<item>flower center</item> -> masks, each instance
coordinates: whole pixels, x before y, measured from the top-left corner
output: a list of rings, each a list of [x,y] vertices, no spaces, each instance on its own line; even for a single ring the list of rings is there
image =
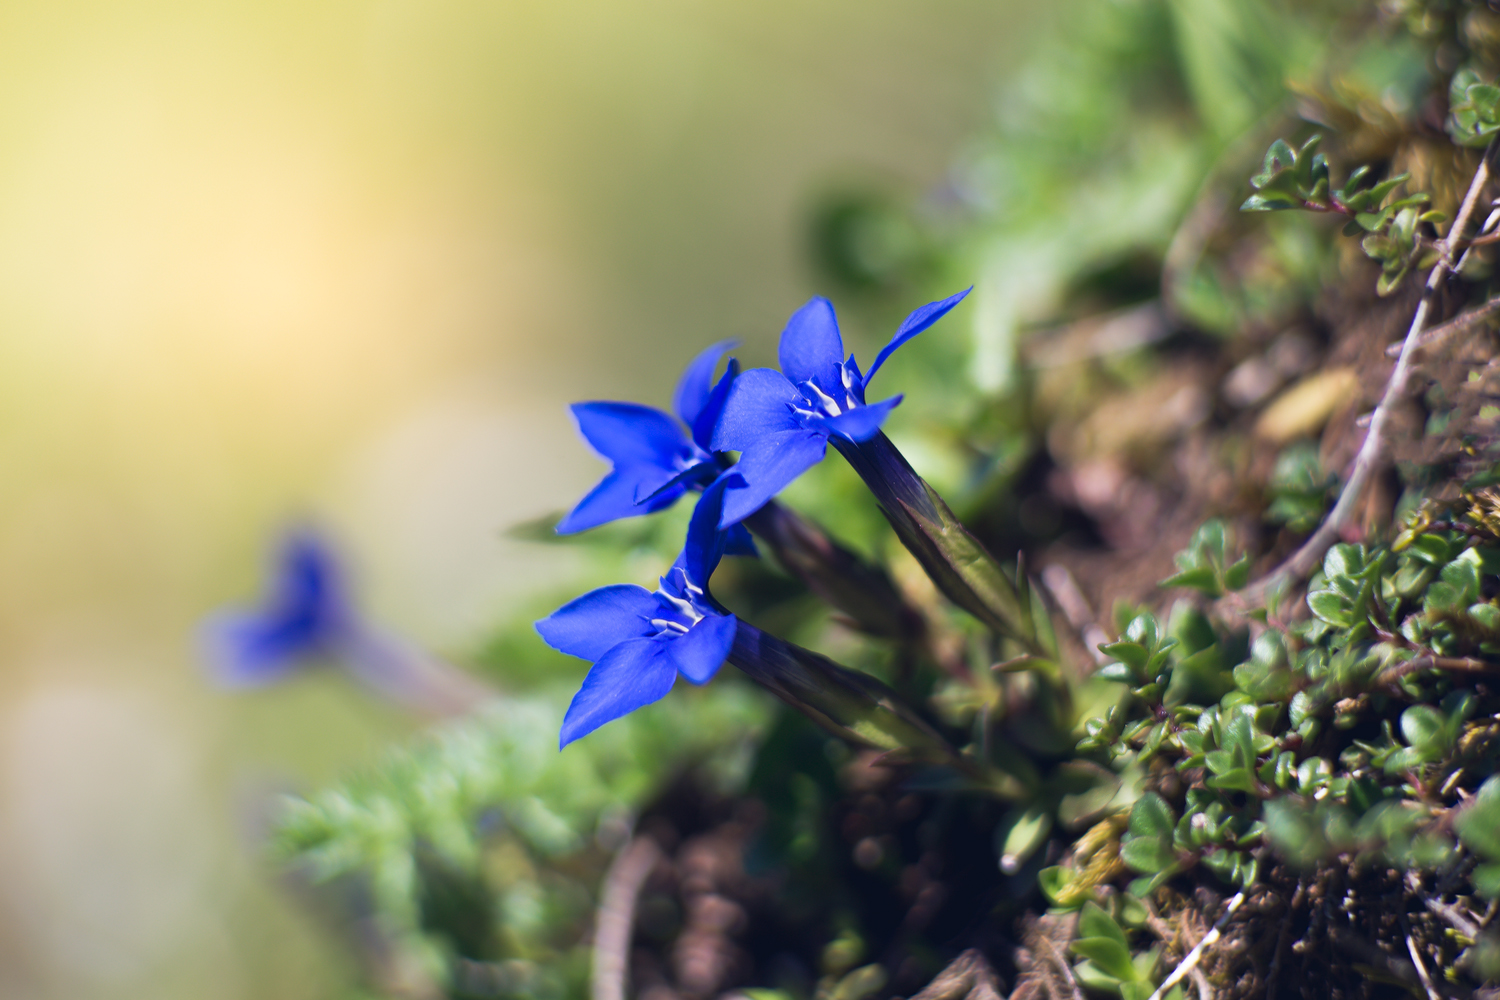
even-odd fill
[[[698,608],[698,601],[703,595],[703,590],[691,582],[680,569],[675,569],[670,577],[662,579],[662,586],[654,594],[664,610],[679,617],[650,619],[650,624],[658,630],[658,635],[669,633],[684,634],[707,615]],[[680,589],[681,595],[671,592],[672,589]]]
[[[805,407],[793,406],[793,412],[803,417],[817,416],[835,417],[860,405],[851,392],[845,391],[845,401],[841,404],[810,380],[798,383],[798,388],[802,390],[805,402],[809,405]],[[847,383],[847,372],[845,378]]]

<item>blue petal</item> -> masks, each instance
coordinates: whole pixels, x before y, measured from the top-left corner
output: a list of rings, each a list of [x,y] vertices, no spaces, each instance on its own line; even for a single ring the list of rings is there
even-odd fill
[[[745,488],[730,489],[725,496],[721,524],[726,526],[741,520],[760,508],[773,496],[809,468],[821,461],[826,451],[826,435],[819,431],[799,428],[795,430],[768,435],[743,450],[740,460],[734,468],[748,484]]]
[[[682,430],[672,417],[660,410],[632,403],[614,402],[586,402],[573,404],[570,408],[585,439],[599,454],[617,465],[653,465],[674,469],[674,458],[691,448]]]
[[[730,391],[740,371],[740,366],[736,359],[731,358],[724,374],[711,392],[703,408],[690,426],[694,443],[706,451],[712,450],[711,445],[712,439]]]
[[[742,523],[734,523],[725,530],[725,546],[724,551],[725,555],[756,558],[760,556],[752,536]]]
[[[726,490],[743,486],[745,482],[737,469],[725,473],[706,489],[696,505],[689,524],[682,556],[683,566],[690,581],[701,588],[706,588],[708,581],[721,559],[725,548],[725,537],[719,526]]]
[[[782,371],[794,384],[812,380],[825,392],[836,397],[842,395],[840,368],[843,357],[843,347],[833,307],[827,298],[815,297],[792,315],[780,338],[779,358]]]
[[[270,620],[260,615],[227,614],[208,619],[203,628],[203,640],[214,678],[227,687],[255,687],[272,683],[285,677],[313,656],[326,652],[317,641],[320,633],[307,627],[307,622]]]
[[[865,441],[876,434],[891,410],[902,401],[903,395],[899,395],[874,404],[859,406],[833,417],[816,416],[808,419],[809,427],[820,427],[828,434],[836,434],[856,442]]]
[[[660,483],[663,473],[670,480],[673,471],[653,465],[620,466],[608,474],[558,524],[555,530],[560,534],[576,533],[617,519],[655,512],[671,505],[683,494],[683,487],[671,486],[652,495],[640,504],[636,499],[644,484]]]
[[[649,620],[657,615],[659,604],[649,591],[633,584],[618,584],[596,589],[569,602],[548,617],[535,623],[535,628],[547,644],[561,652],[596,662],[610,649],[625,640],[651,635],[655,631]]]
[[[352,626],[353,616],[348,607],[335,557],[324,541],[308,529],[289,533],[277,554],[271,592],[262,610],[245,614],[225,614],[209,621],[205,636],[216,673],[221,681],[232,686],[260,685],[280,678],[309,656],[326,654],[342,630]]]
[[[569,705],[560,732],[559,748],[636,709],[659,700],[669,692],[675,682],[678,670],[668,650],[671,639],[638,638],[619,643],[598,659]]]
[[[688,364],[676,387],[673,402],[674,409],[686,426],[692,427],[709,400],[713,384],[713,373],[722,355],[738,343],[733,340],[726,340],[714,344],[704,350]]]
[[[793,406],[806,406],[805,396],[782,373],[771,369],[753,369],[740,375],[730,390],[711,442],[712,451],[746,450],[774,432],[801,430],[801,422],[793,411]]]
[[[927,304],[912,312],[900,326],[888,344],[879,353],[863,379],[866,385],[888,357],[902,345],[931,326],[955,306],[972,290],[972,287],[945,299]]]
[[[727,657],[734,640],[738,620],[732,615],[715,615],[702,618],[686,633],[670,641],[667,646],[678,671],[693,684],[702,685],[712,678]]]
[[[704,461],[695,464],[685,470],[667,478],[653,491],[645,493],[646,483],[637,487],[637,504],[643,504],[655,500],[658,496],[668,490],[679,487],[672,497],[680,496],[685,488],[700,488],[704,483],[712,481],[723,470],[717,461]]]

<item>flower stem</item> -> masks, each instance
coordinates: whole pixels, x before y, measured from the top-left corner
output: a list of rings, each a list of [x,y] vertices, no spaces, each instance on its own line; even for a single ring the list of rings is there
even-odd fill
[[[871,490],[904,546],[911,552],[941,592],[995,631],[1018,642],[1029,653],[1040,656],[1048,655],[1032,613],[1029,588],[1024,576],[1014,584],[996,560],[953,514],[939,495],[921,478],[882,432],[859,443],[835,436],[830,439]]]
[[[888,687],[871,676],[844,668],[826,657],[783,640],[739,620],[728,662],[833,734],[854,743],[901,754],[927,763],[953,766],[965,772],[976,771],[976,763],[960,755]]]
[[[925,630],[924,620],[901,596],[886,573],[830,538],[821,527],[773,499],[742,522],[769,548],[782,566],[830,605],[847,617],[865,633],[911,642],[921,639]]]

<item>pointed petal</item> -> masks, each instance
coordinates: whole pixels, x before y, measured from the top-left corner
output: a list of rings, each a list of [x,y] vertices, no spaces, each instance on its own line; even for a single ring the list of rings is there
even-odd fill
[[[711,442],[729,393],[740,371],[740,366],[736,359],[731,358],[724,374],[711,392],[703,408],[691,425],[692,438],[695,444],[706,451],[712,450]]]
[[[649,498],[639,503],[636,498],[643,484],[658,485],[663,474],[670,479],[673,471],[652,465],[620,466],[605,476],[556,527],[557,534],[572,534],[619,519],[655,512],[673,504],[684,492],[682,487],[669,485],[653,494],[648,488],[645,495]]]
[[[972,290],[972,286],[961,292],[942,300],[927,304],[912,312],[900,326],[888,344],[879,353],[864,378],[865,385],[891,354],[905,343],[930,327],[961,301]]]
[[[720,524],[726,526],[747,517],[802,473],[823,459],[826,452],[827,436],[817,430],[799,429],[766,436],[744,450],[740,460],[733,470],[741,475],[748,485],[743,488],[731,488],[726,492]]]
[[[336,559],[326,542],[310,529],[299,529],[287,535],[276,555],[270,594],[260,610],[248,613],[224,613],[208,620],[204,630],[204,640],[216,677],[227,686],[254,686],[275,681],[297,667],[300,661],[327,652],[340,631],[353,626],[353,615],[349,608]]]
[[[670,641],[667,645],[678,671],[693,684],[702,685],[712,678],[727,657],[734,640],[738,620],[732,615],[704,617],[685,634]]]
[[[636,709],[659,700],[669,692],[677,676],[676,666],[666,647],[672,640],[638,638],[619,643],[598,659],[569,705],[560,732],[559,748]]]
[[[688,364],[675,389],[673,401],[673,408],[686,426],[692,427],[709,399],[714,384],[713,373],[722,355],[738,343],[734,340],[726,340],[714,344],[702,351]]]
[[[842,385],[839,368],[843,359],[843,347],[833,307],[826,298],[816,297],[793,314],[782,334],[779,347],[779,358],[782,371],[792,383],[812,380],[829,395],[842,394]]]
[[[637,504],[649,503],[669,490],[676,489],[673,497],[680,496],[685,489],[692,487],[700,487],[706,482],[712,481],[722,469],[717,462],[707,461],[698,463],[684,471],[666,478],[653,490],[649,489],[650,481],[643,480],[636,488]]]
[[[770,434],[801,429],[801,425],[792,407],[805,405],[804,395],[782,373],[771,369],[753,369],[740,374],[730,389],[711,442],[712,451],[746,450]]]
[[[645,464],[671,468],[675,457],[690,447],[681,427],[673,418],[660,410],[632,403],[597,401],[573,404],[570,408],[577,421],[581,434],[599,454],[617,465]]]
[[[726,489],[743,487],[745,480],[735,471],[728,471],[705,489],[695,508],[689,524],[682,556],[683,566],[689,580],[701,588],[706,588],[708,581],[721,559],[725,548],[726,538],[719,525]]]
[[[223,614],[209,619],[203,626],[202,639],[212,675],[218,683],[231,688],[257,687],[275,682],[293,672],[311,658],[325,651],[317,641],[320,634],[307,620],[277,620],[258,615]]]
[[[817,426],[829,434],[836,434],[857,442],[865,441],[876,434],[891,410],[902,402],[903,396],[899,395],[874,404],[856,407],[835,417],[813,417],[808,420],[809,426]]]
[[[734,556],[756,558],[760,556],[753,538],[742,523],[734,523],[725,530],[725,545],[724,554]]]
[[[564,653],[595,662],[613,647],[626,640],[650,635],[655,631],[649,620],[656,615],[659,604],[649,591],[632,584],[618,584],[596,589],[569,602],[546,618],[535,623],[535,628],[548,645]]]

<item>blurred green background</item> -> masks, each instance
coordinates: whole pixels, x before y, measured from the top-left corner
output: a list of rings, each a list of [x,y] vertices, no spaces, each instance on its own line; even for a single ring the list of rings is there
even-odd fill
[[[739,335],[751,364],[769,360],[783,319],[818,288],[806,252],[809,211],[833,192],[872,188],[911,198],[939,189],[964,140],[990,117],[993,83],[1060,8],[977,0],[774,2],[515,0],[32,3],[0,7],[0,859],[0,995],[7,997],[307,997],[328,995],[347,974],[339,948],[279,890],[256,852],[268,792],[326,783],[418,724],[327,673],[246,697],[211,690],[193,642],[198,619],[219,604],[254,600],[271,537],[296,516],[328,525],[354,562],[362,602],[378,620],[463,662],[515,599],[569,575],[571,553],[504,539],[503,528],[569,504],[600,472],[563,413],[568,400],[605,396],[665,404],[682,362],[707,341]]]

